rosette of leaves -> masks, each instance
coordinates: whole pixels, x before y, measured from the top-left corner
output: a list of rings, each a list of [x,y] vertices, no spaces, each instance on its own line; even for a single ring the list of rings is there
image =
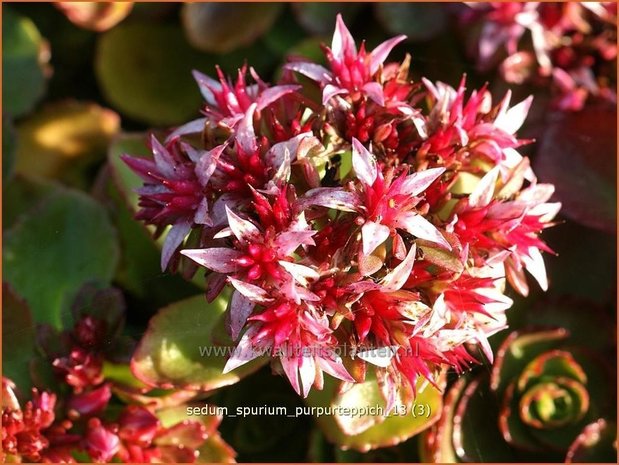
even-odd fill
[[[616,424],[614,399],[615,381],[605,349],[613,344],[609,340],[607,345],[596,341],[589,344],[580,336],[564,327],[534,328],[511,332],[501,345],[491,371],[467,375],[457,380],[446,393],[441,419],[423,436],[422,455],[427,461],[446,462],[519,461],[537,460],[574,462],[579,461],[616,462]],[[564,321],[570,320],[570,307],[566,305]],[[582,330],[587,332],[588,325],[583,322]],[[582,316],[586,307],[579,308]],[[599,330],[599,336],[607,334]]]

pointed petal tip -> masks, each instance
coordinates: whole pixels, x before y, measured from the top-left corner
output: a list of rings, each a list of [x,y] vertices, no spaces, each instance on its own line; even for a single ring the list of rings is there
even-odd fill
[[[194,79],[199,83],[199,82],[202,78],[204,75],[203,73],[195,69],[194,68],[191,72]]]
[[[373,154],[367,150],[359,140],[353,137],[352,140],[352,159],[353,169],[358,178],[366,185],[369,186],[373,185],[378,175],[377,161]]]

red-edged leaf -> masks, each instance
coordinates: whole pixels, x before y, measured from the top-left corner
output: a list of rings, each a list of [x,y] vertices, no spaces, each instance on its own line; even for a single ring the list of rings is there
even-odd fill
[[[600,419],[586,426],[570,447],[565,459],[565,463],[615,463],[617,459],[617,430],[616,423],[604,419]]]
[[[253,372],[265,363],[266,359],[258,359],[226,374],[222,373],[226,361],[234,346],[216,346],[213,342],[212,334],[220,319],[224,318],[227,303],[228,293],[224,293],[212,303],[208,304],[203,294],[176,303],[162,309],[151,320],[148,328],[137,348],[132,360],[132,370],[136,377],[148,385],[167,389],[171,388],[208,391],[235,383],[245,376]]]
[[[381,447],[394,445],[399,443],[427,428],[438,419],[442,408],[442,396],[431,384],[422,389],[418,385],[417,396],[413,409],[423,404],[425,415],[417,414],[413,416],[410,410],[401,415],[395,415],[385,418],[369,415],[359,417],[324,415],[316,419],[327,439],[344,449],[354,449],[360,451],[366,451]],[[306,400],[307,404],[312,407],[323,407],[338,406],[342,408],[349,407],[363,408],[380,406],[385,407],[378,384],[369,372],[365,382],[356,384],[344,394],[337,394],[338,381],[326,376],[323,391],[312,390]],[[347,431],[361,431],[357,434],[347,434]]]

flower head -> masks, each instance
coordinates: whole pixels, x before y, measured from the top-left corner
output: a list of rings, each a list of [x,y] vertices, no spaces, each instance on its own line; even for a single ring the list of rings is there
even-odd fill
[[[337,14],[336,27],[333,37],[331,47],[324,47],[326,56],[330,66],[330,70],[312,63],[296,62],[288,64],[287,68],[301,73],[321,84],[323,90],[322,101],[323,105],[328,103],[335,95],[349,94],[353,100],[357,100],[357,95],[364,95],[383,107],[385,98],[382,87],[374,79],[381,66],[393,48],[407,37],[401,35],[382,43],[368,54],[363,43],[358,51],[354,39],[343,21],[342,16]]]
[[[75,441],[75,436],[66,434],[67,426],[70,426],[70,422],[64,424],[54,424],[56,420],[55,409],[58,396],[50,392],[32,389],[32,399],[21,408],[14,391],[15,387],[11,380],[3,377],[2,384],[3,397],[2,416],[2,450],[0,457],[5,461],[12,461],[24,459],[30,462],[58,460],[67,463],[74,461],[70,453],[64,446]]]
[[[613,80],[611,68],[616,68],[612,63],[617,57],[616,32],[616,6],[608,2],[503,2],[499,3],[472,3],[468,5],[473,9],[464,14],[465,23],[475,22],[480,24],[480,33],[477,39],[477,54],[479,67],[486,71],[500,62],[501,75],[509,82],[520,83],[525,82],[540,83],[552,89],[553,105],[563,110],[580,110],[590,97],[602,98],[612,102],[616,101],[616,94],[609,82]]]
[[[166,237],[161,260],[162,269],[166,268],[173,254],[189,232],[193,224],[211,224],[206,186],[216,167],[217,161],[223,150],[223,145],[210,151],[199,151],[175,138],[164,147],[153,135],[151,141],[153,159],[137,158],[126,155],[122,159],[146,182],[139,191],[140,199],[140,209],[136,217],[156,226],[160,232],[166,225],[173,225]]]
[[[184,135],[202,132],[207,124],[223,127],[229,129],[235,128],[250,110],[259,113],[284,96],[299,89],[299,85],[280,85],[271,87],[262,81],[254,69],[250,67],[250,72],[256,84],[246,85],[247,66],[243,66],[237,73],[236,82],[225,76],[219,67],[217,67],[218,81],[198,71],[193,70],[193,75],[205,100],[203,113],[207,117],[194,120],[179,127],[168,136],[168,141]]]
[[[224,321],[236,347],[225,368],[226,373],[264,354],[271,358],[275,371],[284,374],[296,392],[306,397],[312,387],[322,388],[325,373],[347,383],[362,382],[371,369],[390,410],[400,401],[411,403],[423,378],[437,387],[447,368],[461,373],[477,361],[494,359],[488,338],[506,327],[505,312],[513,302],[505,296],[504,281],[526,294],[525,269],[546,289],[547,281],[541,252],[552,252],[539,235],[552,221],[560,206],[550,201],[552,186],[538,182],[527,158],[518,151],[527,141],[516,136],[531,106],[531,97],[511,107],[509,92],[495,105],[486,86],[467,94],[464,77],[457,88],[423,78],[418,84],[409,79],[410,56],[401,63],[386,63],[388,54],[405,36],[394,37],[367,53],[364,43],[358,48],[339,14],[331,47],[324,46],[328,67],[305,61],[287,63],[280,85],[268,87],[256,77],[256,85],[246,86],[242,69],[236,82],[197,75],[205,97],[208,124],[222,129],[226,140],[205,136],[201,148],[193,148],[182,140],[190,124],[173,132],[166,151],[180,150],[147,162],[128,161],[145,179],[140,217],[157,226],[173,226],[162,255],[181,247],[180,253],[209,272],[207,298],[215,298],[227,284],[232,291]],[[537,31],[538,6],[516,5],[483,7],[494,12],[484,33],[485,53],[493,53],[505,44],[512,49],[526,31]],[[296,71],[320,85],[322,101],[314,101],[309,86],[295,86]],[[182,248],[183,237],[196,230],[197,246]],[[338,353],[341,346],[355,349],[343,359]]]

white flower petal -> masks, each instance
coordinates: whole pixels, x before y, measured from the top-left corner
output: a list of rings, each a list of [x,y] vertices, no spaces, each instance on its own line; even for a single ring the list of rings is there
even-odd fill
[[[252,237],[256,237],[260,235],[260,232],[256,226],[250,221],[242,218],[236,214],[226,206],[226,212],[230,228],[237,239],[243,243]]]
[[[230,335],[233,341],[237,339],[249,316],[252,312],[255,306],[255,304],[237,290],[232,295],[229,305],[229,323]]]
[[[356,175],[361,181],[364,184],[368,186],[373,186],[378,174],[377,163],[375,156],[366,149],[354,136],[352,139],[352,163],[353,169]]]
[[[369,255],[380,245],[386,241],[390,234],[390,228],[382,224],[370,221],[366,221],[361,229],[363,248],[363,255]]]

